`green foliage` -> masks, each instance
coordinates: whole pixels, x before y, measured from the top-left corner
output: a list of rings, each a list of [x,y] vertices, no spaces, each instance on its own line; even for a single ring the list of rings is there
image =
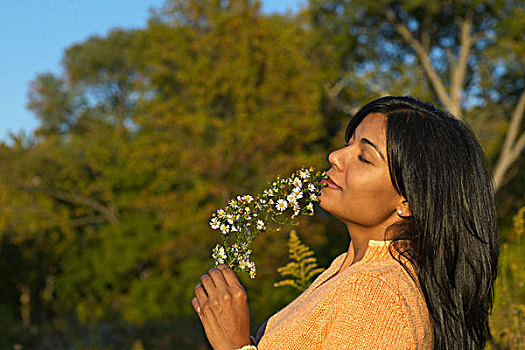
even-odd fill
[[[295,230],[291,230],[288,243],[289,251],[289,257],[292,261],[286,265],[277,269],[278,273],[283,277],[287,279],[274,283],[274,287],[279,287],[290,286],[302,292],[308,288],[318,274],[319,274],[325,269],[317,267],[317,258],[315,258],[314,253],[309,247],[301,242]]]
[[[523,258],[525,255],[525,207],[522,207],[514,217],[514,227],[509,242],[505,242],[502,246],[500,256],[499,271],[499,275],[496,281],[495,294],[495,301],[492,316],[490,320],[493,338],[490,344],[491,348],[500,349],[522,349],[525,345],[525,271],[523,268]]]

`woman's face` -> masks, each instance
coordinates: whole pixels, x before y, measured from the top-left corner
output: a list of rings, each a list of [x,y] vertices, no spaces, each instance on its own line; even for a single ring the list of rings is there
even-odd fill
[[[402,198],[393,187],[390,177],[386,149],[386,116],[378,113],[368,114],[357,127],[346,147],[332,152],[328,158],[332,166],[327,173],[329,180],[324,180],[329,185],[321,190],[320,203],[321,207],[346,224],[351,224],[369,227],[380,226],[393,220],[398,221],[399,217],[396,211],[401,208]]]

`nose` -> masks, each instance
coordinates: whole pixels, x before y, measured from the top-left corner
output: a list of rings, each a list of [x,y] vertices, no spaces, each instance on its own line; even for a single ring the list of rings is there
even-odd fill
[[[328,157],[328,161],[336,168],[339,170],[343,169],[342,168],[343,163],[342,156],[342,152],[344,148],[342,148],[331,152]]]

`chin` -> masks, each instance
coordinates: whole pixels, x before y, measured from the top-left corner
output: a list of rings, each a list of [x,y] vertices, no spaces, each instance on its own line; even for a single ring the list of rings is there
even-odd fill
[[[322,194],[319,198],[319,200],[318,205],[324,210],[331,214],[332,214],[331,210],[330,209],[330,203],[327,197],[323,198],[323,196]]]

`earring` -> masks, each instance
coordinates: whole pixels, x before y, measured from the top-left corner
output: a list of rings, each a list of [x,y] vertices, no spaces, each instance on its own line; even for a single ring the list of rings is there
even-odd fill
[[[400,209],[398,210],[397,211],[398,215],[402,215],[403,211]]]

